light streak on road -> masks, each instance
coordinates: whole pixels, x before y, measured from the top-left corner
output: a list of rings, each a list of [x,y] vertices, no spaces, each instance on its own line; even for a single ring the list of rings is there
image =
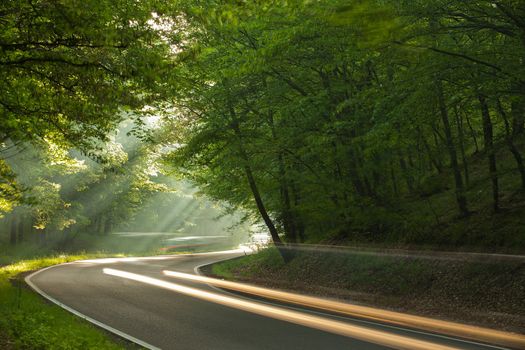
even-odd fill
[[[410,350],[454,350],[455,348],[392,334],[385,332],[370,329],[303,313],[266,305],[206,291],[177,284],[129,272],[104,267],[103,272],[108,275],[124,278],[166,289],[211,302],[242,310],[264,316],[312,328],[356,339],[397,349]]]
[[[372,320],[406,326],[429,331],[487,342],[499,345],[508,346],[525,349],[525,336],[517,334],[504,332],[456,323],[378,309],[350,304],[275,290],[253,286],[245,284],[178,272],[166,270],[162,272],[167,276],[204,283],[219,287],[281,301],[314,308]]]
[[[72,262],[72,264],[97,264],[104,265],[102,264],[122,263],[133,262],[152,261],[169,260],[175,258],[182,258],[195,255],[198,256],[212,255],[227,254],[233,254],[244,253],[247,251],[240,248],[238,249],[198,253],[186,254],[170,254],[158,256],[144,257],[127,257],[107,258],[89,259]]]

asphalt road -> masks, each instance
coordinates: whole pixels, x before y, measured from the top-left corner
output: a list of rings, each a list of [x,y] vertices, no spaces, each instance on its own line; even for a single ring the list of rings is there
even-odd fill
[[[104,273],[104,268],[128,272],[220,295],[247,301],[246,297],[234,295],[200,283],[178,280],[165,276],[161,271],[166,270],[194,273],[195,267],[241,254],[240,252],[214,253],[145,258],[106,259],[78,262],[55,266],[36,273],[28,278],[30,284],[60,303],[107,326],[147,343],[153,348],[170,349],[218,349],[233,350],[262,349],[266,350],[297,349],[389,349],[376,344],[265,316],[146,283]],[[307,309],[271,303],[280,309],[298,311],[303,314],[318,316],[328,319],[444,345],[460,349],[502,349],[496,347],[425,333],[333,315],[323,314]],[[253,299],[256,304],[267,305],[265,300]]]

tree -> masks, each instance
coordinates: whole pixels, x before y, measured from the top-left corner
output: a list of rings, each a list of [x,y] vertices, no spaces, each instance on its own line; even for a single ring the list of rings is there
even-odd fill
[[[173,105],[165,120],[166,133],[164,141],[172,150],[167,159],[212,197],[248,209],[255,219],[264,221],[276,244],[355,236],[378,237],[389,230],[402,230],[404,206],[411,196],[430,196],[448,185],[432,188],[432,180],[438,176],[453,184],[458,212],[462,218],[468,214],[469,160],[478,147],[477,135],[484,135],[485,149],[489,159],[488,176],[492,178],[494,209],[498,195],[494,149],[499,135],[517,135],[523,130],[521,118],[523,69],[520,59],[524,51],[520,19],[512,13],[523,13],[523,6],[514,1],[487,2],[435,1],[386,2],[368,1],[355,4],[335,0],[306,4],[301,2],[242,4],[220,4],[209,1],[182,1],[174,23],[185,28],[185,37],[176,58],[175,80],[171,82]],[[508,119],[507,132],[492,117],[501,98],[499,114]],[[520,151],[510,146],[519,168]],[[483,93],[482,109],[477,94]],[[445,169],[448,157],[450,172]]]
[[[164,29],[157,24],[162,20],[154,11],[165,11],[169,6],[156,7],[155,2],[146,0],[131,3],[127,1],[64,1],[60,2],[44,0],[32,1],[6,0],[0,6],[0,159],[8,149],[20,147],[27,141],[44,147],[48,141],[64,149],[76,148],[93,157],[98,157],[96,152],[108,138],[108,133],[115,128],[123,118],[122,109],[141,109],[151,95],[151,85],[152,72],[161,73],[163,60],[169,49],[167,42],[162,40]],[[0,173],[3,182],[9,182],[9,170]]]

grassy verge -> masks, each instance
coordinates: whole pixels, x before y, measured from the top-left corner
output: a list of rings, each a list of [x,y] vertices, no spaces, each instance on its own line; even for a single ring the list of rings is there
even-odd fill
[[[289,264],[284,264],[275,249],[267,249],[256,254],[215,264],[211,268],[211,274],[232,280],[238,280],[269,287],[346,300],[350,302],[472,324],[522,333],[525,333],[525,265],[521,262],[452,260],[391,256],[365,255],[346,252],[331,253],[321,252],[302,252]]]
[[[22,273],[61,263],[90,258],[105,257],[101,254],[87,254],[85,255],[62,255],[51,257],[20,261],[0,268],[0,327],[0,348],[5,349],[124,349],[123,345],[114,341],[106,334],[85,321],[81,320],[55,305],[47,303],[35,293],[24,288]]]

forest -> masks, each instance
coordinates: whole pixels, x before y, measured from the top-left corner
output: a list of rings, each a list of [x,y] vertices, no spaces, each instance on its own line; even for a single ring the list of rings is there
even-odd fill
[[[410,0],[313,1],[291,0],[230,1],[199,0],[161,1],[88,0],[84,1],[6,0],[0,6],[0,239],[13,245],[34,236],[44,245],[47,236],[66,237],[82,231],[97,235],[135,227],[146,220],[162,222],[190,187],[208,201],[221,204],[214,215],[238,215],[240,223],[261,224],[286,257],[286,247],[305,242],[312,243],[439,246],[444,249],[466,248],[488,251],[523,251],[525,244],[525,64],[525,2],[518,0]],[[181,224],[165,224],[175,230]],[[139,214],[149,204],[148,214]]]

